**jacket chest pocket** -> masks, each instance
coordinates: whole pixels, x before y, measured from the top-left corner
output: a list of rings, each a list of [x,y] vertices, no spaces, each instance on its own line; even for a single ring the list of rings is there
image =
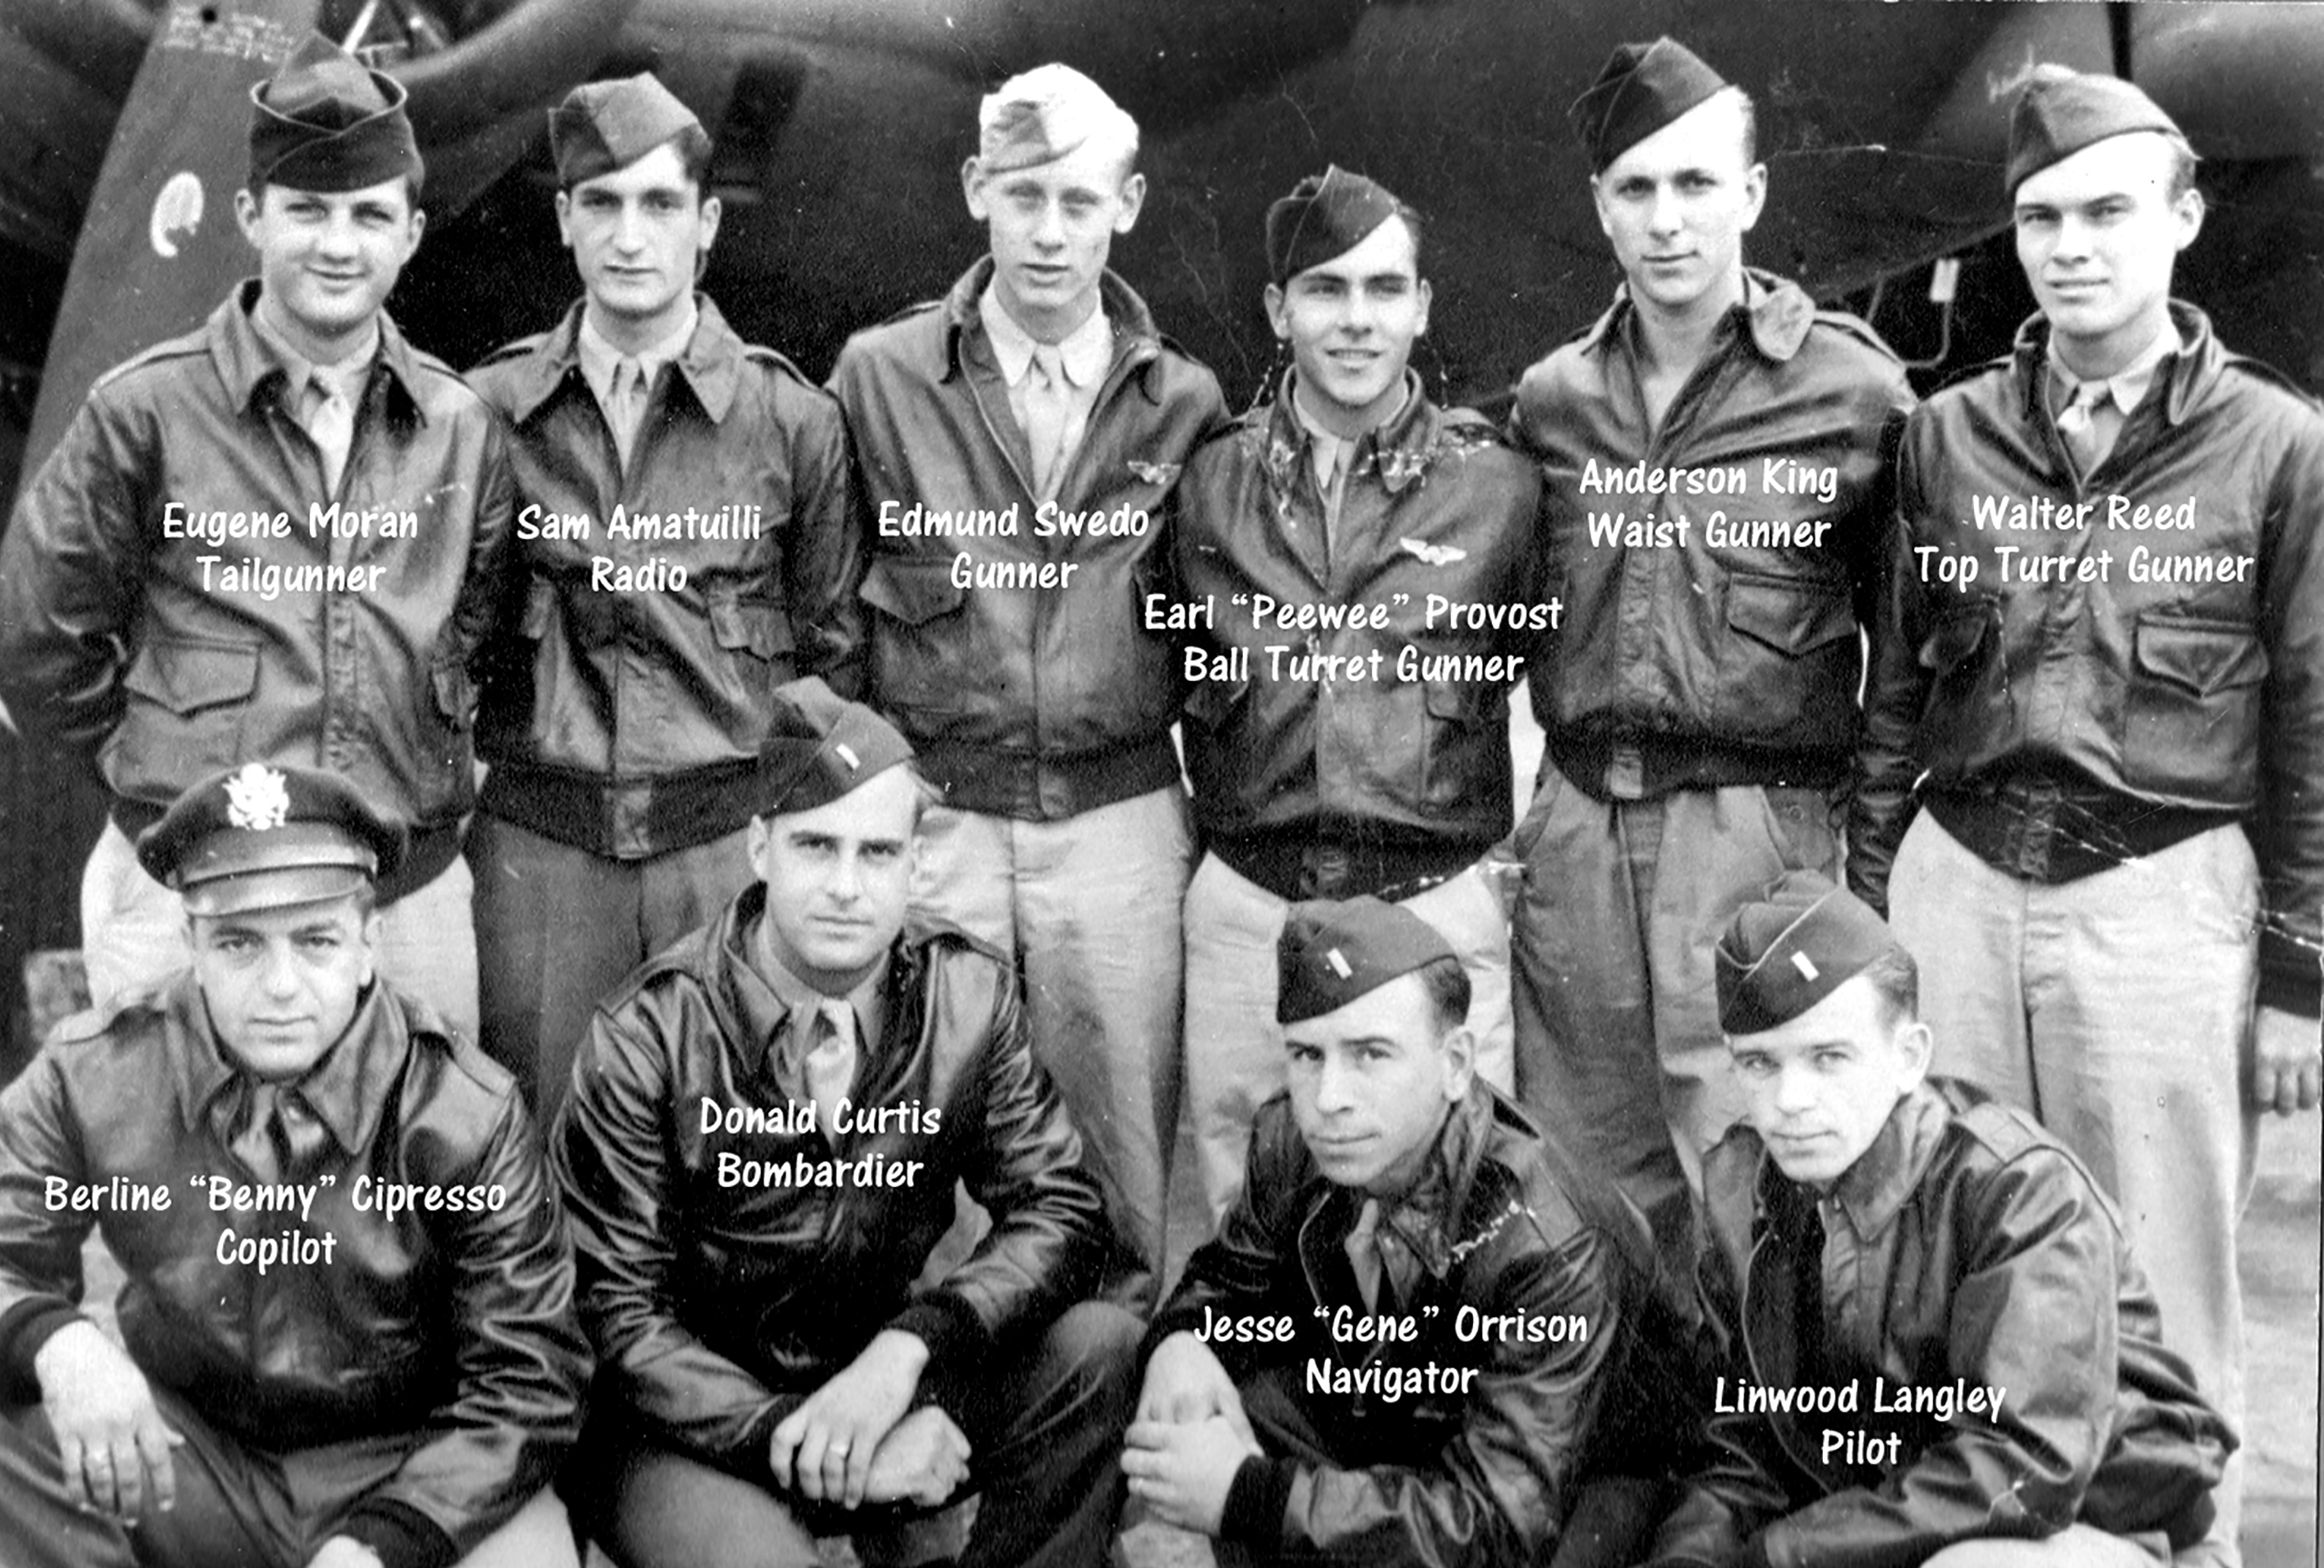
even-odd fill
[[[1506,714],[1505,696],[1499,687],[1480,682],[1431,680],[1420,684],[1425,721],[1420,727],[1421,799],[1430,807],[1448,808],[1488,794],[1496,773],[1496,747],[1506,748],[1506,723],[1495,723]],[[1507,827],[1507,800],[1500,806],[1502,826]]]
[[[726,654],[747,691],[756,696],[792,678],[794,641],[787,614],[776,604],[748,600],[731,590],[713,590],[706,604],[714,640]]]
[[[878,614],[873,624],[876,676],[880,704],[890,708],[948,713],[965,707],[964,694],[993,681],[997,674],[989,653],[981,656],[969,646],[974,618],[961,614],[967,592],[952,579],[947,562],[882,556],[872,561],[858,594]]]
[[[1918,753],[1922,758],[1966,756],[1978,752],[1998,734],[2015,728],[2014,699],[2008,683],[1998,601],[1979,598],[1953,608],[1929,629],[1918,648],[1918,662],[1930,680],[1920,720]]]
[[[2221,804],[2246,802],[2257,794],[2259,735],[2269,659],[2258,636],[2248,624],[2142,615],[2134,631],[2133,664],[2124,707],[2122,754],[2126,782],[2138,788]]]
[[[111,740],[121,794],[174,796],[185,783],[241,761],[243,722],[258,685],[260,650],[253,644],[185,638],[155,638],[143,646],[124,680],[127,711]],[[137,790],[138,781],[150,781],[157,790]]]
[[[1842,585],[1814,579],[1738,574],[1729,578],[1727,588],[1724,667],[1725,707],[1735,731],[1779,744],[1844,744],[1854,732],[1856,695],[1860,675],[1860,640],[1852,605]]]

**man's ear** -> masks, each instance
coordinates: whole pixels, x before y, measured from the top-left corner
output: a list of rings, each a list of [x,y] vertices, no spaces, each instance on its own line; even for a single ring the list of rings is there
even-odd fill
[[[1466,1099],[1474,1080],[1476,1064],[1476,1037],[1465,1024],[1449,1030],[1444,1037],[1440,1047],[1444,1054],[1444,1089],[1447,1103],[1458,1104]]]
[[[989,221],[989,209],[983,195],[984,175],[979,156],[971,156],[964,162],[960,173],[964,195],[969,214],[975,221],[981,224]]]

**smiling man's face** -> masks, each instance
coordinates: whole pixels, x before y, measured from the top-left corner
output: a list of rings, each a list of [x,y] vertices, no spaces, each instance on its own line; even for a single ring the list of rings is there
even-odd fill
[[[319,193],[272,185],[255,198],[247,190],[238,194],[235,212],[245,239],[258,252],[262,307],[301,352],[326,364],[366,334],[418,245],[425,216],[411,205],[409,183],[402,176],[350,192]]]

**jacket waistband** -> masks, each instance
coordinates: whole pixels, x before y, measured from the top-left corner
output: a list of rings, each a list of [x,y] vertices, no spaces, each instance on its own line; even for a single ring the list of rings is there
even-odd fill
[[[2128,861],[2159,852],[2203,832],[2238,821],[2235,814],[2193,808],[2159,807],[2093,784],[2046,777],[2011,779],[1987,789],[1931,789],[1923,802],[1932,817],[1968,850],[2002,874],[2045,884],[2063,884],[2111,869]]]
[[[746,760],[670,774],[625,778],[522,764],[497,764],[489,772],[481,799],[482,808],[510,823],[554,841],[612,859],[638,859],[709,843],[744,826],[756,812],[759,800],[756,764]]]
[[[937,741],[913,742],[923,775],[943,791],[947,806],[1031,822],[1058,820],[1177,784],[1181,775],[1177,752],[1167,733],[1118,747],[1093,753],[1057,754]]]
[[[1214,841],[1207,847],[1237,874],[1281,898],[1293,901],[1318,898],[1340,899],[1369,894],[1398,900],[1452,876],[1477,861],[1490,846],[1490,841],[1391,843],[1321,834]]]
[[[1833,789],[1848,778],[1849,760],[1846,753],[1778,751],[1723,744],[1693,737],[1638,736],[1582,738],[1553,732],[1548,736],[1545,754],[1568,781],[1598,801],[1649,799],[1681,789],[1747,784]]]

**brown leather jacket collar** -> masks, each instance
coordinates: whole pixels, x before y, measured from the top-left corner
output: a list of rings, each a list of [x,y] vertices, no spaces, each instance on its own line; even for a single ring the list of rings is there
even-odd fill
[[[379,984],[374,981],[341,1037],[292,1087],[313,1114],[328,1127],[342,1149],[352,1154],[369,1145],[383,1114],[386,1089],[400,1071],[411,1047],[408,1034],[386,1029]],[[179,1047],[169,1055],[180,1120],[190,1132],[200,1128],[213,1103],[242,1075],[215,1036],[199,984],[188,974],[155,997]],[[407,997],[404,1005],[416,1027],[440,1028],[421,1004]]]
[[[686,385],[713,424],[723,422],[735,399],[745,345],[706,295],[696,294],[697,324],[683,353],[672,363],[674,384]],[[548,335],[543,349],[526,363],[511,412],[516,424],[528,423],[565,384],[568,375],[578,377],[578,335],[586,301],[576,301]]]
[[[249,315],[259,299],[262,285],[255,278],[245,280],[210,316],[206,336],[209,353],[236,409],[248,410],[262,388],[271,385],[276,396],[286,376],[286,368],[255,329]],[[412,390],[417,380],[409,345],[384,309],[379,315],[380,343],[375,365],[386,370],[391,394],[387,405],[393,417],[425,424],[427,415]]]
[[[1401,407],[1387,421],[1349,443],[1351,477],[1372,472],[1389,494],[1398,494],[1421,477],[1437,451],[1443,413],[1425,394],[1417,374],[1407,368],[1404,378],[1407,395]],[[1296,369],[1287,370],[1277,387],[1269,417],[1267,469],[1272,488],[1280,495],[1297,493],[1300,465],[1305,463],[1312,437],[1300,421],[1293,403]]]
[[[2170,325],[2183,347],[2157,373],[2167,386],[2162,407],[2167,422],[2175,428],[2208,394],[2221,375],[2227,356],[2204,312],[2182,301],[2169,301]],[[2023,419],[2030,425],[2042,421],[2042,376],[2048,364],[2049,331],[2046,318],[2038,312],[2021,324],[2008,358]]]
[[[1107,378],[1109,383],[1129,367],[1143,366],[1159,353],[1160,337],[1146,302],[1120,277],[1109,269],[1101,274],[1100,298],[1115,336],[1115,356]],[[945,327],[938,339],[940,362],[930,367],[936,380],[949,380],[962,366],[962,338],[970,334],[981,340],[985,335],[977,305],[996,269],[990,255],[982,258],[955,284],[940,304]]]
[[[1815,303],[1795,283],[1772,274],[1746,267],[1744,297],[1722,324],[1722,329],[1746,333],[1763,356],[1778,363],[1788,361],[1798,352],[1816,319]],[[1614,342],[1628,343],[1628,335],[1633,328],[1636,311],[1627,284],[1618,286],[1614,304],[1584,335],[1585,346],[1591,351],[1602,351]]]

